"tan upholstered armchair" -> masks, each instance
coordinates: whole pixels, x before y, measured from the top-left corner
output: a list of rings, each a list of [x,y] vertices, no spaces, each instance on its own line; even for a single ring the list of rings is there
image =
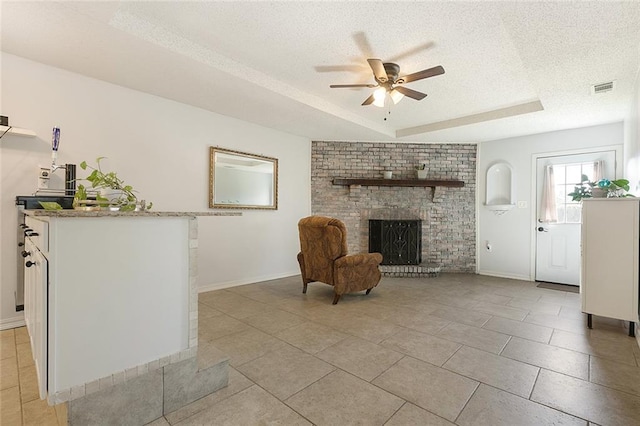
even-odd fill
[[[301,219],[298,224],[301,251],[298,256],[303,282],[303,293],[306,293],[308,283],[316,281],[325,283],[334,286],[335,297],[332,304],[337,304],[342,294],[366,290],[366,295],[379,283],[381,276],[378,266],[382,260],[382,255],[378,253],[366,253],[354,255],[347,255],[347,235],[344,223],[337,219],[318,216],[312,216]]]

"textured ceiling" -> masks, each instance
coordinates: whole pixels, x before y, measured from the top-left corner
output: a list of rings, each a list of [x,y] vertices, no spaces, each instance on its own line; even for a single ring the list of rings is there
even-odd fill
[[[21,2],[1,1],[2,51],[99,79],[316,140],[388,140],[434,142],[475,142],[624,120],[631,104],[632,85],[640,67],[640,2],[270,2]],[[403,75],[442,64],[446,74],[406,84],[429,95],[420,102],[407,98],[387,108],[360,105],[374,89],[330,89],[329,84],[374,83],[366,58],[397,62]],[[615,80],[615,91],[593,96],[590,85]]]

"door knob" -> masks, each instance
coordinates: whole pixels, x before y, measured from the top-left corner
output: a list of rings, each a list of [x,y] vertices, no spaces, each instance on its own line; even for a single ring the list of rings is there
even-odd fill
[[[542,227],[538,227],[537,230],[540,232],[548,232],[548,230],[546,230],[546,229]]]
[[[26,257],[31,255],[31,252],[29,252],[25,250],[24,249],[21,253],[22,257],[25,258],[26,258]]]
[[[25,264],[26,267],[30,267],[36,264],[36,263],[31,261],[27,261]]]

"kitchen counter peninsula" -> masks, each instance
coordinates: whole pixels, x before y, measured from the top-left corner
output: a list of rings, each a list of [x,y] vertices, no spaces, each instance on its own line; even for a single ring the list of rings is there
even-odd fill
[[[170,212],[166,212],[150,210],[140,211],[115,211],[103,210],[89,211],[69,209],[57,210],[50,210],[38,209],[36,210],[24,210],[25,214],[37,217],[42,217],[46,216],[51,217],[189,217],[212,216],[242,216],[242,212]]]
[[[215,376],[200,377],[196,360],[198,340],[197,262],[197,216],[240,216],[233,212],[128,212],[61,210],[25,210],[25,317],[35,360],[41,400],[46,398],[51,405],[69,401],[69,424],[89,422],[98,406],[117,415],[127,412],[129,424],[145,424],[166,414],[163,410],[172,410],[225,386],[228,380],[228,359],[216,367]],[[198,390],[188,391],[190,383],[198,383]]]

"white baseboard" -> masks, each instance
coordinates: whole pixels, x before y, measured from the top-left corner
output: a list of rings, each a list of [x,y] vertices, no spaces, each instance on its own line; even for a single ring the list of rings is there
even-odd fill
[[[534,281],[528,276],[516,274],[508,274],[508,273],[492,271],[481,270],[477,273],[480,275],[493,276],[493,277],[513,279],[519,280],[530,281]]]
[[[250,284],[293,276],[299,275],[301,271],[297,270],[295,271],[287,272],[278,274],[255,277],[239,280],[208,284],[198,286],[198,293],[206,292],[210,291],[217,290],[234,287],[243,285]]]
[[[21,315],[17,316],[0,320],[0,330],[4,330],[9,329],[20,327],[25,325],[24,316],[23,314],[19,314]]]

